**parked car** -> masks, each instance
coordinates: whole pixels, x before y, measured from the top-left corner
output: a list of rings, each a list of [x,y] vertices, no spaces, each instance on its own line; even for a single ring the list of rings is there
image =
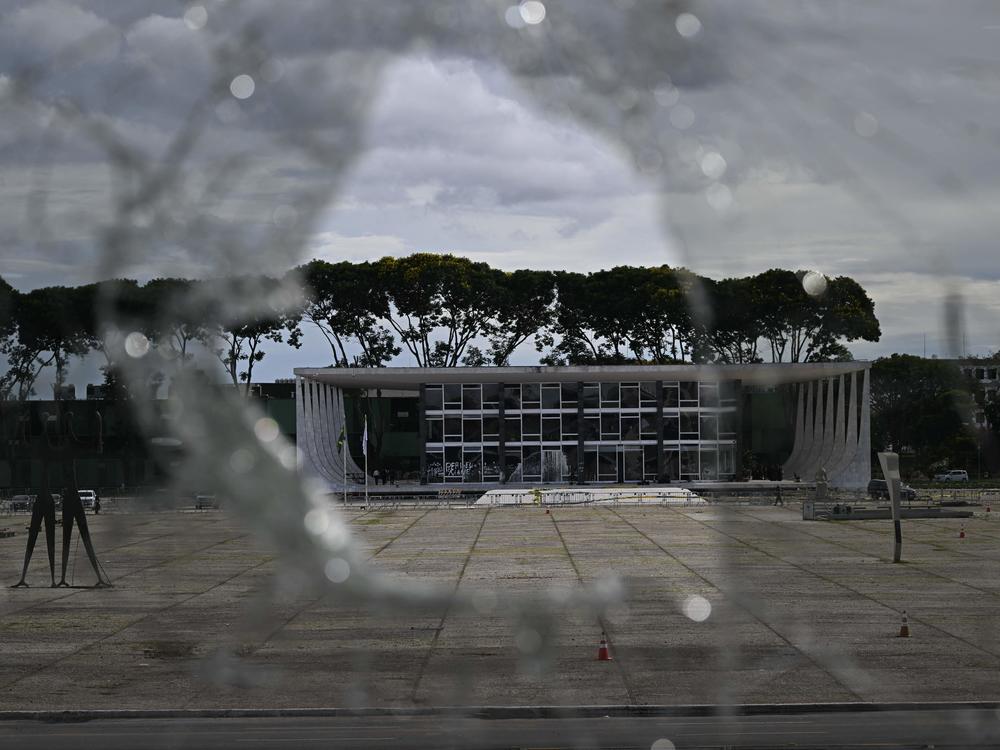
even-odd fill
[[[868,485],[868,492],[871,498],[877,500],[881,499],[886,500],[890,499],[887,480],[881,479],[872,479]],[[901,484],[900,500],[911,502],[916,499],[916,490],[906,484]]]
[[[11,500],[9,507],[11,512],[27,512],[31,511],[35,500],[35,496],[22,494],[20,495],[14,495]]]
[[[97,497],[96,491],[92,490],[79,490],[78,494],[83,508],[88,510],[93,508]]]
[[[956,469],[934,475],[934,481],[939,482],[969,482],[969,477],[966,470],[958,470]]]
[[[219,504],[216,495],[207,493],[197,493],[195,500],[195,509],[218,508]]]

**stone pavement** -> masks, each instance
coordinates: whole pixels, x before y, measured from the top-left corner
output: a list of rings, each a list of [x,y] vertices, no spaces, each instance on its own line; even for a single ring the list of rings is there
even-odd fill
[[[797,508],[707,506],[703,508],[532,508],[347,511],[353,528],[371,549],[373,565],[387,575],[406,580],[435,581],[467,590],[542,593],[617,574],[627,583],[626,601],[602,615],[573,611],[560,618],[543,672],[521,654],[533,648],[505,611],[463,612],[440,606],[398,611],[280,592],[288,572],[227,512],[115,514],[89,518],[97,551],[116,587],[110,590],[41,588],[47,577],[41,538],[29,574],[34,589],[0,589],[0,709],[400,706],[446,705],[767,703],[1000,699],[1000,522],[985,518],[904,522],[904,565],[891,565],[891,521],[802,522]],[[19,578],[27,515],[0,518],[19,534],[0,540],[0,568],[8,585]],[[75,549],[75,584],[88,586],[95,580],[82,549]],[[595,660],[602,628],[608,632],[613,662]],[[903,608],[908,611],[911,639],[896,638]]]

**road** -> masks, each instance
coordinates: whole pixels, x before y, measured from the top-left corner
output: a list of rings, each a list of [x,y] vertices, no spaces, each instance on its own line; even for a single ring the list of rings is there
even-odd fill
[[[397,716],[174,718],[99,719],[79,722],[0,721],[0,750],[27,748],[98,750],[134,749],[159,750],[234,748],[421,748],[635,748],[665,750],[672,748],[901,748],[996,747],[1000,742],[1000,713],[994,707],[938,710],[904,710],[774,714],[750,716],[597,717],[593,718],[483,719],[441,715]]]

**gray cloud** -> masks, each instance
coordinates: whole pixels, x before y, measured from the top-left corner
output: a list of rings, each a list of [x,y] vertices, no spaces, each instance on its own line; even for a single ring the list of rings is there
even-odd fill
[[[343,253],[357,258],[421,250],[462,251],[504,266],[596,268],[622,263],[684,263],[712,275],[751,273],[770,266],[807,267],[870,280],[887,309],[887,346],[915,300],[893,286],[892,273],[916,274],[930,294],[943,276],[995,282],[996,213],[998,10],[989,2],[856,4],[551,2],[540,26],[513,30],[503,20],[508,1],[487,3],[390,1],[342,3],[205,2],[208,21],[202,30],[187,27],[180,2],[47,2],[11,4],[0,16],[0,112],[7,123],[0,137],[0,272],[22,287],[89,279],[112,266],[145,275],[288,265],[310,252]],[[703,31],[693,39],[681,38],[673,22],[687,8],[700,17]],[[253,76],[256,91],[243,101],[229,94],[229,82],[240,73]],[[717,153],[725,172],[705,174]],[[39,77],[17,78],[34,65]],[[202,118],[184,139],[191,116]],[[991,315],[986,297],[976,312]]]

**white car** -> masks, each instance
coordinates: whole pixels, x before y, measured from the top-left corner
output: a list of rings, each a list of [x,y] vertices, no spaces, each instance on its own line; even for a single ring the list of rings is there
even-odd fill
[[[219,504],[216,495],[208,493],[197,493],[195,500],[195,509],[219,508]]]
[[[92,509],[97,498],[96,491],[92,490],[79,490],[78,494],[84,509]]]
[[[966,470],[949,470],[948,472],[934,475],[934,481],[939,482],[969,482],[969,477]]]

